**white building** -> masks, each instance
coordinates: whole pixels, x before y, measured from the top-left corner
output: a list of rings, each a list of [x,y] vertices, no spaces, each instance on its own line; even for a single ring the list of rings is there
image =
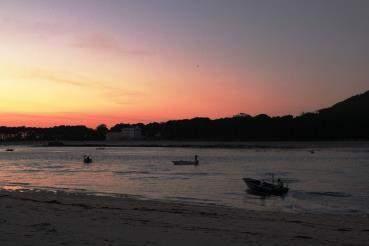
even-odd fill
[[[109,141],[129,140],[140,139],[142,138],[142,131],[140,127],[136,126],[134,127],[125,127],[119,132],[108,132],[106,136],[106,140]]]

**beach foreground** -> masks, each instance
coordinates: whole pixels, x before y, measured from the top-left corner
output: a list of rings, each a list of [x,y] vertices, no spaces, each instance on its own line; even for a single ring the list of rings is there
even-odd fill
[[[367,245],[367,240],[369,236],[369,219],[367,215],[338,215],[296,214],[289,213],[252,211],[216,206],[205,205],[183,204],[168,202],[136,199],[131,197],[106,197],[73,193],[60,192],[32,191],[0,191],[0,237],[1,245],[247,245]]]

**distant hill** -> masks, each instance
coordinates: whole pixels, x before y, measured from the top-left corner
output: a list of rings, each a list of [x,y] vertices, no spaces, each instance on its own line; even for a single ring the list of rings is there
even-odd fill
[[[260,114],[254,117],[244,113],[241,113],[232,117],[217,119],[213,119],[197,117],[192,119],[177,120],[173,120],[166,122],[155,122],[147,124],[128,124],[120,123],[109,130],[120,132],[123,128],[133,126],[141,128],[143,135],[146,140],[185,140],[197,141],[201,140],[210,141],[317,141],[352,140],[369,140],[369,91],[364,93],[350,98],[336,104],[331,107],[319,110],[313,113],[305,113],[299,116],[295,117],[291,115],[271,117],[264,114]],[[100,140],[105,139],[105,135],[98,129],[91,129],[84,126],[60,126],[49,128],[7,127],[0,127],[0,141],[39,141],[82,140]]]
[[[319,110],[316,121],[319,125],[318,130],[320,138],[327,139],[369,139],[369,91],[349,98],[330,107],[325,109]]]
[[[359,117],[368,118],[369,116],[369,91],[366,91],[368,92],[351,97],[328,108],[322,109],[317,112],[323,116],[335,116],[340,118],[345,117],[353,117],[357,118]]]

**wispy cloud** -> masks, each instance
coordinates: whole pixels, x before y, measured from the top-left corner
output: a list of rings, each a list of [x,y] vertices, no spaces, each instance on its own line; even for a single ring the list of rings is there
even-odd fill
[[[33,21],[9,18],[2,18],[0,21],[1,27],[0,25],[0,30],[5,30],[13,34],[29,35],[38,37],[43,39],[63,35],[70,34],[72,33],[71,29],[64,25],[58,22],[47,21]]]
[[[31,70],[27,70],[22,73],[22,77],[23,76],[28,79],[39,79],[54,83],[71,85],[76,86],[89,86],[89,84],[79,79],[72,79],[68,77],[59,75],[59,74],[45,70],[39,69],[33,69]]]
[[[129,90],[125,89],[125,90],[114,88],[105,88],[104,95],[112,101],[117,104],[121,105],[134,104],[140,101],[144,98],[145,94],[144,92],[140,91]]]
[[[48,83],[64,84],[65,85],[83,87],[87,90],[94,90],[101,94],[105,98],[111,102],[121,105],[134,104],[141,100],[146,94],[142,91],[126,88],[111,86],[111,81],[101,81],[95,80],[85,76],[63,72],[55,72],[47,70],[36,68],[31,69],[22,69],[22,73],[17,74],[24,79],[31,80],[40,80],[45,81]]]
[[[110,35],[101,33],[95,33],[93,34],[89,34],[76,37],[76,41],[72,42],[71,46],[76,48],[83,49],[92,50],[105,53],[117,55],[132,56],[147,56],[153,54],[146,50],[138,48],[127,48],[119,41],[115,38]]]
[[[92,50],[98,52],[111,55],[126,56],[136,56],[140,57],[153,55],[152,51],[138,47],[130,47],[122,41],[110,34],[102,32],[88,33],[79,32],[76,28],[56,21],[35,21],[6,18],[0,18],[0,31],[14,35],[26,35],[35,37],[44,40],[52,38],[62,38],[63,45],[73,48],[88,50]]]

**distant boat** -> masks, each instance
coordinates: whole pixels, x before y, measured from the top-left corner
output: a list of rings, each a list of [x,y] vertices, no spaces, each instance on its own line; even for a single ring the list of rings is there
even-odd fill
[[[172,161],[174,165],[199,165],[199,162],[197,154],[196,156],[195,154],[194,161],[188,161],[184,160]]]
[[[11,148],[6,149],[5,151],[9,152],[13,152],[15,150]]]
[[[92,163],[92,158],[89,156],[85,155],[83,158],[83,162],[86,164]]]
[[[289,190],[289,188],[285,186],[284,186],[283,182],[279,180],[277,184],[259,180],[250,178],[243,178],[243,180],[246,184],[251,192],[262,195],[269,195],[282,196],[286,194]]]

